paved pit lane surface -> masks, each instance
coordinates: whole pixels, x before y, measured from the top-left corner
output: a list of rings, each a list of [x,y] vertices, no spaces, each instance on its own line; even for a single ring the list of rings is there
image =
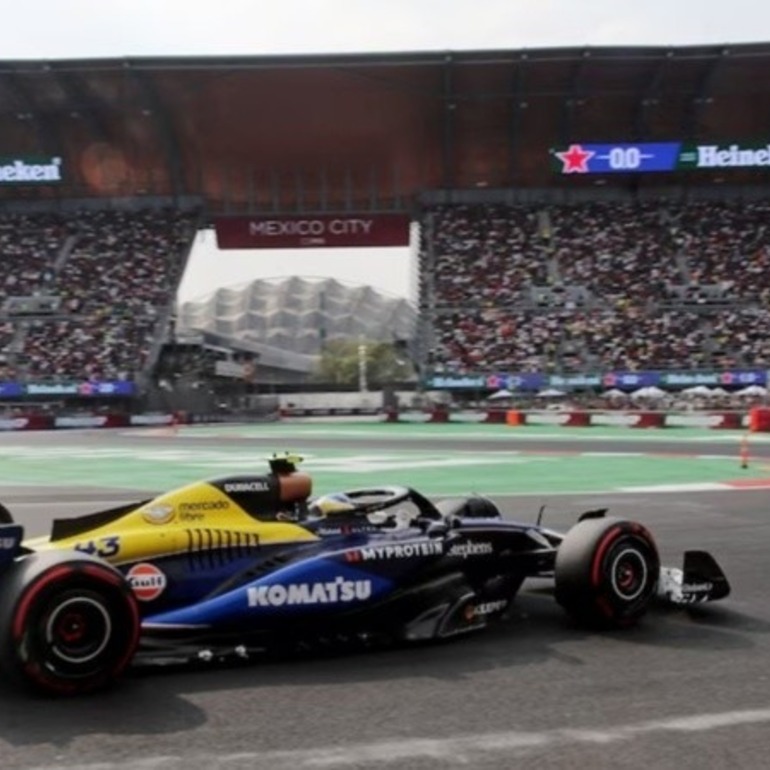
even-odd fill
[[[685,547],[707,548],[719,558],[734,587],[729,600],[687,613],[655,609],[640,627],[623,633],[593,634],[570,625],[542,584],[535,583],[518,599],[507,623],[481,634],[444,644],[353,655],[264,661],[237,667],[133,672],[118,688],[100,696],[62,701],[24,697],[0,685],[0,769],[129,770],[244,770],[254,768],[589,768],[764,768],[770,731],[770,604],[765,595],[769,580],[770,507],[768,492],[762,489],[632,492],[612,486],[573,493],[558,479],[570,473],[571,454],[557,455],[557,462],[524,466],[558,485],[560,493],[547,497],[546,522],[555,527],[568,527],[578,510],[609,504],[614,514],[638,518],[655,532],[665,562],[674,564]],[[158,446],[191,453],[253,449],[257,458],[274,449],[304,450],[309,445],[287,434],[290,446],[277,446],[279,434],[233,437],[219,429],[202,438],[76,433],[1,437],[0,498],[32,532],[44,531],[51,519],[104,507],[159,488],[162,473],[213,475],[190,460],[190,467],[168,463],[158,477],[147,478],[137,464],[117,484],[111,469],[83,451],[129,448],[138,455]],[[434,447],[415,446],[416,438],[389,439],[385,448],[355,437],[347,447],[330,435],[328,446],[318,438],[311,451],[319,463],[361,451],[382,453],[423,451],[427,458]],[[499,504],[529,515],[543,503],[544,494],[501,489],[493,494]],[[734,445],[719,439],[712,448],[700,435],[675,443],[677,454],[686,455],[732,453]],[[460,450],[493,461],[501,440],[465,436]],[[20,460],[30,448],[70,450],[37,465],[38,482]],[[711,479],[744,478],[735,460],[681,460],[716,468]],[[324,485],[344,479],[342,486],[357,486],[368,474],[318,468]],[[514,450],[543,457],[565,438],[529,439]],[[658,486],[661,465],[653,462],[640,473],[640,487]],[[446,484],[445,470],[427,464],[419,469],[431,486]],[[60,465],[70,462],[87,470],[59,488]],[[601,476],[611,457],[581,464],[579,473]],[[680,469],[683,484],[701,483],[695,465]],[[596,452],[593,440],[575,444],[570,436],[569,452]],[[400,482],[402,470],[378,473],[380,481]],[[636,443],[633,452],[670,451],[666,443],[653,449]],[[474,478],[479,465],[462,466],[465,479]],[[648,458],[627,458],[642,465]],[[616,442],[630,452],[627,440]]]

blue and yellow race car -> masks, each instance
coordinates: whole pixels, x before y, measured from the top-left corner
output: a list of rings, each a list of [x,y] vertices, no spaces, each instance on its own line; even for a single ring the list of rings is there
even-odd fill
[[[397,486],[357,489],[313,499],[311,477],[299,470],[300,458],[289,454],[269,459],[269,472],[201,481],[143,501],[71,519],[56,520],[48,537],[27,540],[5,507],[0,509],[0,667],[8,679],[44,692],[74,694],[97,690],[114,682],[134,660],[149,663],[247,657],[266,650],[325,644],[405,642],[447,638],[480,630],[502,616],[527,577],[552,578],[557,602],[578,622],[603,627],[634,625],[656,596],[681,605],[721,599],[731,590],[721,569],[706,551],[686,551],[683,569],[661,567],[654,539],[642,524],[607,517],[604,510],[586,511],[565,535],[541,525],[507,520],[489,499],[477,496],[433,502],[412,488]]]

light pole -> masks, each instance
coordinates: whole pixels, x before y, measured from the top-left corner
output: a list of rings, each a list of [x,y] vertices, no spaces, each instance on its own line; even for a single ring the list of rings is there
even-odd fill
[[[367,347],[362,338],[360,338],[360,343],[358,347],[358,358],[359,380],[359,391],[363,393],[367,391]]]

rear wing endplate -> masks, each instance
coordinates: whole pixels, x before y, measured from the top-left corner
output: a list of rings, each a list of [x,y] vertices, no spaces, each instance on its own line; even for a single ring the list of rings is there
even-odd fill
[[[24,536],[24,531],[22,526],[17,524],[0,524],[0,567],[12,561],[22,550],[21,544]]]

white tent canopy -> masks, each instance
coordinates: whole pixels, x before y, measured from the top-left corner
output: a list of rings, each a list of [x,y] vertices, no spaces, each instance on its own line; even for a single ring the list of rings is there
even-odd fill
[[[538,392],[536,397],[543,398],[553,398],[562,397],[566,395],[565,391],[561,391],[553,388],[548,388]]]
[[[661,389],[655,386],[650,386],[648,387],[644,387],[633,392],[631,397],[635,399],[639,398],[656,399],[660,399],[666,397],[668,394]]]
[[[687,388],[681,391],[682,394],[686,395],[705,396],[709,396],[713,394],[713,391],[705,385],[699,385]]]
[[[505,389],[501,389],[488,396],[488,400],[500,400],[510,398],[515,394],[509,390]]]
[[[744,396],[764,396],[768,394],[767,388],[757,385],[752,385],[737,391],[737,395]]]

